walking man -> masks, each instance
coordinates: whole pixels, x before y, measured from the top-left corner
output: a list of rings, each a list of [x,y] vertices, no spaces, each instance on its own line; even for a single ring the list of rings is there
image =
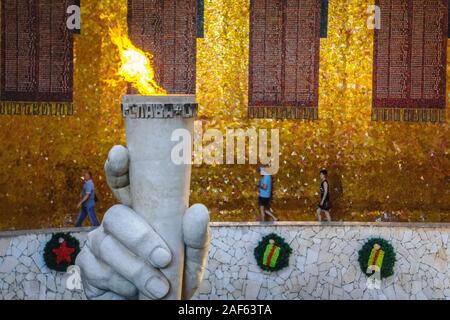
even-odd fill
[[[327,179],[327,170],[324,169],[320,171],[320,178],[321,182],[320,187],[320,196],[321,198],[316,213],[318,221],[321,222],[321,212],[323,211],[325,214],[327,221],[329,222],[331,221],[330,212],[330,206],[329,185]]]
[[[83,188],[81,194],[81,199],[77,206],[77,208],[81,209],[79,216],[75,225],[77,227],[81,227],[82,224],[87,215],[90,221],[93,226],[98,226],[100,225],[96,217],[94,207],[95,209],[95,199],[96,199],[95,195],[94,184],[92,180],[92,174],[90,171],[86,171],[84,175],[84,183]]]
[[[260,167],[256,170],[261,176],[260,182],[258,186],[259,196],[258,203],[260,210],[260,221],[263,222],[265,221],[265,216],[268,215],[275,221],[279,220],[273,213],[270,208],[270,204],[272,196],[272,177],[270,173],[268,173],[266,168]]]

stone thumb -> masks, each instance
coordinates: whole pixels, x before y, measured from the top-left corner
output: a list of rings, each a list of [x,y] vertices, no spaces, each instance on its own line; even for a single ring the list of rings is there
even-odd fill
[[[208,255],[210,237],[209,222],[209,213],[207,208],[201,204],[195,204],[188,209],[184,215],[183,220],[183,234],[186,247],[184,275],[183,282],[183,299],[190,299],[198,288],[203,278],[206,263]]]

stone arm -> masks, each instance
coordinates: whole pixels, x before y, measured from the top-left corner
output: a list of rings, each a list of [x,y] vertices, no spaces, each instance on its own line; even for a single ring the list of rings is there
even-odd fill
[[[172,254],[164,241],[150,225],[132,209],[128,171],[129,159],[127,147],[115,146],[111,150],[105,163],[105,170],[107,182],[113,193],[122,204],[113,206],[108,210],[100,227],[89,234],[86,245],[76,259],[76,264],[81,268],[83,285],[88,299],[136,299],[140,293],[151,299],[161,299],[168,293],[171,279],[166,279],[160,270],[168,266],[172,259]],[[183,217],[183,237],[185,245],[184,273],[183,278],[182,299],[190,299],[197,289],[203,277],[208,251],[210,234],[209,229],[209,214],[207,208],[199,203],[187,209]]]

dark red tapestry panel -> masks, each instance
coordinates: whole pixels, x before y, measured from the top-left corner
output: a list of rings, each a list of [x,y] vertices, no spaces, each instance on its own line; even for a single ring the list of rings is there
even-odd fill
[[[1,90],[0,97],[2,101],[68,102],[72,102],[73,88],[73,35],[66,25],[68,7],[74,1],[64,0],[55,1],[51,0],[1,0]]]
[[[172,94],[195,94],[196,86],[196,62],[197,0],[128,0],[128,25],[130,38],[137,47],[152,54],[155,68],[156,78],[159,85]]]
[[[381,28],[375,30],[374,47],[373,102],[372,119],[383,121],[387,120],[406,121],[444,121],[446,104],[446,69],[448,26],[448,0],[377,0],[376,5],[380,7],[381,15]]]
[[[250,39],[249,90],[249,117],[256,118],[275,118],[318,119],[318,101],[320,34],[321,0],[250,0]]]

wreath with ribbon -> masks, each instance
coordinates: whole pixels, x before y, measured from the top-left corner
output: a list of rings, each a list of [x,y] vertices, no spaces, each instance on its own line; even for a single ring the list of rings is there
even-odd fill
[[[287,244],[283,238],[279,236],[272,232],[270,235],[264,236],[257,246],[254,250],[254,255],[258,265],[265,271],[271,271],[271,272],[280,270],[288,266],[290,254],[292,253],[292,248]]]
[[[394,274],[394,267],[396,260],[396,255],[393,247],[388,241],[381,238],[372,238],[365,243],[359,252],[359,256],[358,260],[362,271],[365,274],[369,277],[377,271],[380,272],[380,278],[388,278]]]
[[[44,260],[46,264],[50,269],[55,270],[61,272],[66,272],[68,267],[71,265],[74,265],[76,258],[80,251],[80,245],[78,240],[74,237],[68,233],[55,233],[47,243],[44,249]]]

